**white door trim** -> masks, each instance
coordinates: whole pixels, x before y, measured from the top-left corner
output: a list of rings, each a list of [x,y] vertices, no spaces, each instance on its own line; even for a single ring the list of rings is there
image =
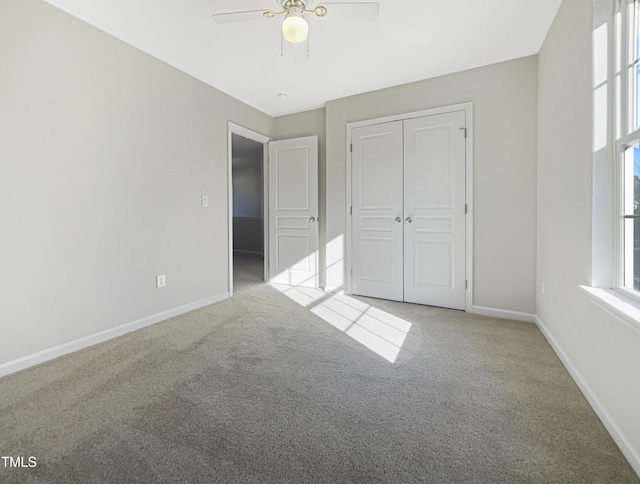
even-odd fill
[[[465,192],[467,208],[467,214],[465,222],[465,242],[466,248],[465,277],[468,282],[466,293],[466,311],[471,313],[473,305],[473,102],[464,103],[434,108],[355,122],[347,123],[346,128],[346,199],[347,203],[346,210],[346,245],[345,250],[346,258],[345,270],[346,290],[348,294],[352,294],[352,225],[351,218],[352,196],[352,159],[351,155],[352,133],[353,128],[389,122],[452,112],[457,111],[464,111],[467,133],[465,146],[466,150],[465,169]]]
[[[257,142],[263,144],[263,194],[264,198],[263,203],[263,232],[264,274],[266,278],[268,263],[268,172],[267,166],[268,158],[268,144],[270,138],[262,134],[228,121],[228,139],[227,143],[228,149],[228,228],[228,287],[229,297],[233,296],[233,196],[232,173],[232,135],[236,134]]]

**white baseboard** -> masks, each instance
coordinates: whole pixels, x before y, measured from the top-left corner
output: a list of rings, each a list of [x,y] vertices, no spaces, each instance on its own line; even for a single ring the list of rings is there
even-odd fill
[[[340,292],[345,291],[345,290],[344,286],[335,286],[337,287],[329,286],[321,286],[323,285],[320,286],[324,292],[331,293],[336,293]]]
[[[69,353],[74,352],[162,321],[229,298],[229,293],[225,292],[208,298],[203,299],[130,322],[87,336],[43,350],[33,354],[4,363],[0,365],[0,377],[5,376],[53,359]]]
[[[472,313],[506,319],[535,323],[536,319],[536,315],[528,313],[500,309],[481,306],[473,305],[470,312]]]
[[[550,332],[542,320],[536,315],[535,322],[542,333],[574,380],[589,403],[636,473],[640,476],[640,453],[618,424],[594,391],[570,359]]]

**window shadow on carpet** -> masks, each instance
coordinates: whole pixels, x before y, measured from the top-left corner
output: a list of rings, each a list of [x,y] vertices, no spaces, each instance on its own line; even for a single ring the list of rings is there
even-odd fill
[[[391,363],[395,362],[409,332],[411,327],[410,322],[379,309],[342,293],[326,293],[318,289],[277,284],[271,284],[274,288],[311,312]]]

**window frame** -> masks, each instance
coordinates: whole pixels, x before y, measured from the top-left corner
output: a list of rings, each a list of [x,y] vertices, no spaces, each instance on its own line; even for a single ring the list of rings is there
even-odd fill
[[[628,218],[624,208],[625,164],[625,156],[626,150],[640,143],[640,111],[636,106],[640,100],[635,98],[638,94],[637,84],[640,77],[636,71],[640,63],[640,48],[636,39],[635,59],[630,57],[630,47],[634,39],[630,36],[630,28],[629,14],[631,5],[636,5],[633,10],[634,18],[632,36],[637,39],[640,32],[638,28],[638,18],[640,14],[640,0],[617,0],[615,6],[614,20],[613,65],[614,114],[613,118],[615,138],[614,149],[615,166],[614,170],[615,188],[614,212],[615,228],[614,234],[615,264],[613,288],[623,295],[635,301],[640,303],[640,292],[625,285],[625,223]],[[637,124],[638,128],[632,129]]]
[[[622,9],[626,10],[630,0],[594,0],[592,39],[592,104],[593,140],[592,188],[591,279],[589,285],[580,285],[581,289],[593,304],[636,333],[640,335],[640,291],[630,290],[623,286],[623,254],[622,237],[623,179],[620,175],[624,166],[622,157],[626,149],[640,140],[640,130],[626,134],[628,107],[621,105],[619,97],[624,94],[625,103],[629,96],[623,92],[628,86],[627,76],[622,76],[630,62],[622,62],[629,44],[623,45],[622,41],[626,31],[622,31]]]

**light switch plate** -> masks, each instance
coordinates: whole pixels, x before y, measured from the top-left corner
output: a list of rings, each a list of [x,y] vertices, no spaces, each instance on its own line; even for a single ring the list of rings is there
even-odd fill
[[[201,205],[204,209],[205,208],[209,207],[209,198],[207,194],[202,194],[201,197]]]

